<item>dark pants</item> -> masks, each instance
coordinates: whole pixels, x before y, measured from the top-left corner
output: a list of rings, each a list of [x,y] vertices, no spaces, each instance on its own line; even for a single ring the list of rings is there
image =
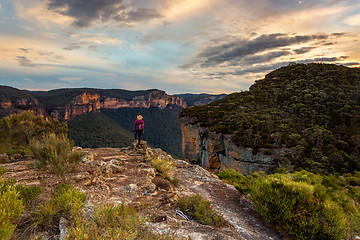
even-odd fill
[[[138,141],[139,146],[141,144],[141,140],[142,130],[140,131],[135,131],[135,140],[139,140]]]

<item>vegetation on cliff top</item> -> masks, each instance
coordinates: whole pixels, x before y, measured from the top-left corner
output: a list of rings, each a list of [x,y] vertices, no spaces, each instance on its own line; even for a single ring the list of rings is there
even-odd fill
[[[232,134],[232,138],[236,144],[252,148],[256,153],[259,148],[275,149],[284,148],[289,149],[288,154],[284,154],[278,159],[282,165],[292,169],[304,169],[314,172],[326,173],[331,172],[351,172],[355,170],[360,170],[360,69],[327,64],[296,64],[281,68],[266,75],[265,79],[257,81],[248,91],[231,94],[223,99],[204,106],[187,108],[182,111],[180,117],[189,117],[191,123],[198,123],[212,131],[225,134]]]
[[[347,173],[342,176],[336,175],[323,176],[305,171],[290,173],[279,173],[268,175],[261,173],[254,173],[248,176],[244,176],[231,169],[227,169],[218,174],[219,178],[225,182],[233,185],[242,193],[248,193],[252,200],[256,210],[267,222],[277,225],[292,239],[353,239],[354,236],[360,234],[360,172],[356,172],[352,174]]]
[[[39,116],[35,116],[33,112],[25,111],[20,114],[5,117],[0,120],[0,153],[6,153],[9,157],[15,153],[25,154],[30,152],[29,147],[29,143],[33,140],[39,140],[43,138],[48,134],[52,133],[58,136],[63,135],[67,135],[68,127],[65,123],[60,123],[58,120],[50,118],[46,120]]]
[[[5,100],[14,101],[22,98],[25,99],[31,99],[33,98],[32,94],[26,91],[19,90],[19,89],[7,86],[4,86],[0,85],[0,98],[1,100]]]

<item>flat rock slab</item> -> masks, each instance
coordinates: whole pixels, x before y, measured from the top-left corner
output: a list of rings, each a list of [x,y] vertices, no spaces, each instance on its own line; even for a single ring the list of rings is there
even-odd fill
[[[124,203],[132,205],[142,211],[151,221],[146,224],[151,231],[158,233],[166,233],[174,235],[182,239],[247,239],[251,240],[256,239],[281,239],[280,235],[264,223],[256,214],[252,205],[245,195],[241,195],[234,187],[223,182],[217,177],[199,166],[190,164],[184,161],[172,159],[170,155],[158,149],[131,147],[120,149],[112,148],[82,149],[86,154],[79,166],[79,172],[72,179],[72,184],[77,188],[88,195],[86,208],[90,209],[95,205],[110,202],[117,204]],[[175,212],[179,210],[177,202],[180,196],[188,196],[198,194],[211,202],[214,209],[227,221],[227,225],[223,227],[213,227],[201,224],[195,221],[187,221]],[[6,179],[15,178],[17,183],[25,185],[40,185],[44,190],[40,197],[45,200],[49,198],[51,189],[60,181],[48,171],[40,171],[31,167],[35,160],[27,160],[5,164],[0,164],[8,171],[2,176]],[[165,178],[153,168],[149,160],[155,155],[174,162],[173,175],[177,176],[179,182],[176,186]]]

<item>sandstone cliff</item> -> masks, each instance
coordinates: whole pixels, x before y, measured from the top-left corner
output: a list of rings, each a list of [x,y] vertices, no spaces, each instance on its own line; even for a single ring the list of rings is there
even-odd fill
[[[169,104],[176,105],[185,108],[187,105],[182,97],[168,95],[166,92],[158,90],[144,91],[143,95],[135,95],[129,99],[125,98],[108,96],[103,94],[104,90],[98,92],[97,94],[96,90],[80,89],[74,89],[79,92],[63,104],[57,104],[55,99],[59,99],[59,102],[65,102],[62,98],[61,94],[51,97],[45,98],[45,100],[40,101],[27,92],[30,97],[17,97],[16,95],[23,92],[17,88],[10,101],[5,95],[0,97],[0,116],[4,116],[21,112],[25,110],[29,110],[35,113],[53,117],[63,121],[65,121],[71,118],[91,112],[98,112],[102,109],[136,108],[146,108],[155,107],[163,109]],[[6,87],[3,91],[6,92],[14,89]],[[49,98],[53,102],[51,106],[48,106],[48,102]],[[67,95],[66,89],[62,89],[62,94]],[[69,92],[73,90],[70,88]]]
[[[228,240],[239,239],[259,240],[266,239],[277,240],[281,238],[277,233],[267,227],[262,220],[258,218],[250,202],[245,195],[241,195],[234,187],[223,182],[217,177],[199,166],[190,164],[184,161],[174,159],[160,149],[151,149],[143,145],[143,149],[132,146],[120,149],[111,148],[85,149],[86,154],[79,166],[79,172],[73,177],[72,184],[88,196],[84,211],[85,215],[91,213],[96,205],[103,203],[111,203],[118,204],[125,203],[139,208],[146,217],[153,220],[146,223],[146,227],[155,233],[167,233],[181,239],[203,240],[224,239]],[[46,200],[54,186],[58,184],[58,180],[49,172],[27,167],[33,163],[33,159],[18,159],[18,161],[0,165],[7,170],[3,177],[7,179],[14,178],[16,182],[25,185],[34,185],[43,187],[43,192],[40,198]],[[228,224],[219,228],[201,224],[194,220],[188,221],[179,216],[175,211],[179,209],[177,203],[179,197],[199,194],[204,198],[210,201],[213,207]],[[174,163],[173,172],[177,174],[180,183],[175,185],[163,177],[152,165],[150,161],[155,156]],[[47,233],[42,233],[41,238],[35,232],[34,236],[27,235],[28,239],[47,239],[53,237]]]
[[[154,90],[144,95],[134,97],[130,100],[118,99],[120,98],[105,97],[101,102],[101,108],[116,109],[126,107],[135,108],[144,108],[157,107],[162,109],[166,107],[167,105],[171,104],[180,106],[184,108],[187,106],[183,98],[169,95],[162,91],[158,90]]]
[[[252,149],[236,145],[232,140],[230,135],[218,134],[214,132],[210,132],[207,128],[202,127],[198,124],[192,123],[191,119],[185,117],[180,119],[182,134],[182,149],[185,160],[195,163],[213,172],[217,172],[229,168],[234,169],[239,172],[246,175],[252,172],[261,171],[268,172],[274,165],[274,160],[278,154],[282,153],[282,150],[274,150],[260,149],[255,155]]]
[[[95,93],[87,93],[85,92],[73,98],[70,103],[63,107],[63,106],[54,109],[49,113],[51,117],[56,118],[62,120],[67,120],[70,118],[85,114],[91,112],[96,112],[100,111],[100,95]]]
[[[38,102],[36,98],[17,98],[19,99],[11,100],[5,99],[1,100],[0,98],[0,118],[6,116],[13,114],[17,114],[20,113],[25,110],[29,110],[33,112],[38,115],[43,115],[45,114],[45,110],[43,107],[39,106]]]

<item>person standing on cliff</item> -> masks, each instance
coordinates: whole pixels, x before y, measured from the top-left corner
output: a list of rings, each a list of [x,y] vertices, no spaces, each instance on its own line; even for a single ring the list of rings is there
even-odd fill
[[[143,132],[144,134],[144,121],[142,119],[144,118],[140,115],[138,115],[136,120],[135,121],[134,131],[135,133],[135,140],[138,140],[138,146],[142,145],[141,144],[141,136]]]

